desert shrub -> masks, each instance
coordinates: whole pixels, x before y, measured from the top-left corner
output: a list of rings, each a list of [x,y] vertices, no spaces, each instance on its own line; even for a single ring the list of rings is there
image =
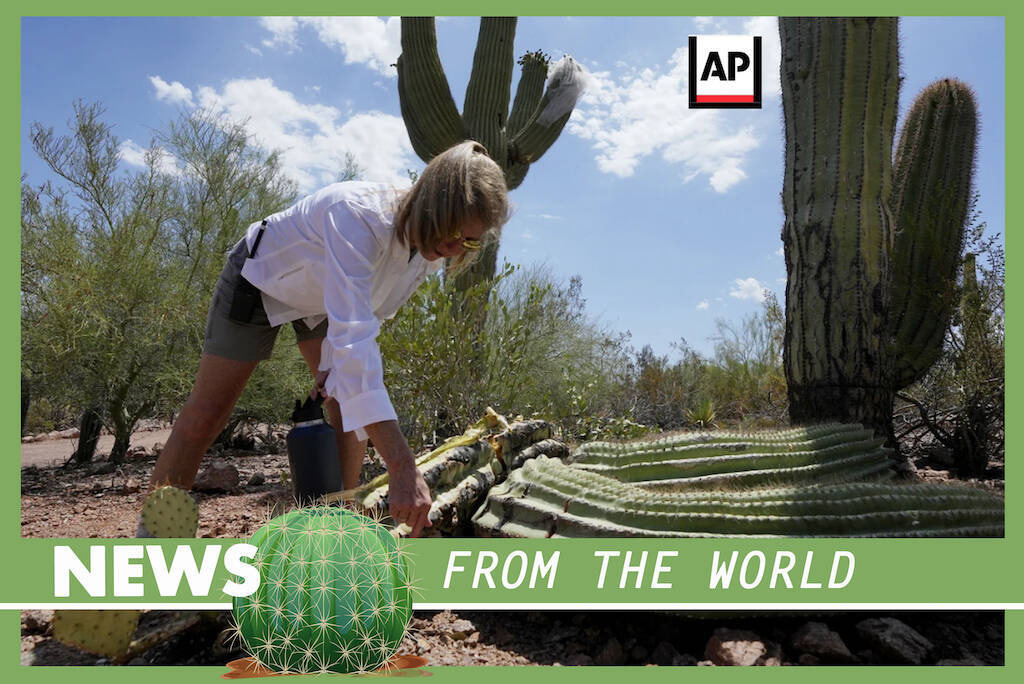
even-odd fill
[[[926,443],[936,444],[947,453],[958,475],[962,477],[979,477],[984,475],[989,463],[1004,454],[1005,407],[1005,254],[998,234],[986,235],[986,226],[973,211],[965,237],[965,244],[957,286],[960,305],[955,309],[950,328],[947,332],[942,355],[922,380],[899,394],[894,418],[896,434],[910,451]]]
[[[721,319],[716,322],[713,355],[703,356],[682,340],[674,345],[678,358],[674,361],[668,356],[657,356],[648,345],[633,354],[628,383],[619,389],[619,393],[636,397],[631,417],[638,422],[666,429],[711,427],[721,422],[751,426],[771,426],[784,423],[787,409],[785,380],[782,368],[782,336],[785,318],[773,294],[767,291],[763,310],[749,315],[736,324]]]
[[[604,419],[612,429],[630,430],[627,424],[607,410],[605,398],[614,386],[625,356],[621,339],[609,335],[586,316],[578,277],[565,285],[556,281],[545,266],[520,269],[507,264],[498,277],[460,292],[446,286],[442,278],[432,276],[382,329],[379,341],[385,360],[385,379],[403,430],[417,448],[458,432],[479,419],[487,405],[506,415],[542,416],[559,424],[569,439],[601,432]]]
[[[133,427],[139,419],[176,411],[191,387],[199,356],[206,308],[225,253],[249,221],[285,206],[295,190],[282,176],[277,158],[252,146],[244,128],[202,112],[184,115],[156,137],[138,169],[122,164],[122,146],[99,106],[78,103],[66,135],[37,123],[30,130],[31,148],[51,170],[54,180],[35,186],[23,182],[21,222],[22,254],[21,299],[23,371],[33,379],[33,399],[71,407],[76,420],[85,408],[100,407],[102,420],[116,436],[111,458],[116,460],[125,454]]]

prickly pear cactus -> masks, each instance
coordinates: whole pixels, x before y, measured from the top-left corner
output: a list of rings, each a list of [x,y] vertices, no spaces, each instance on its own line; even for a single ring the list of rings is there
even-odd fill
[[[138,627],[141,611],[135,610],[57,610],[54,619],[54,637],[60,642],[116,660],[124,656],[132,645],[132,639]],[[171,486],[167,486],[155,490],[146,497],[142,508],[141,519],[144,530],[154,537],[163,538],[194,538],[198,528],[198,505],[188,492]]]
[[[114,659],[127,651],[138,626],[140,611],[128,610],[59,610],[55,612],[53,624],[54,638],[65,644],[73,646],[88,652]]]
[[[299,509],[273,519],[254,534],[251,543],[260,548],[253,564],[259,569],[261,582],[256,594],[234,600],[235,625],[247,651],[261,666],[279,673],[360,673],[373,671],[385,665],[396,651],[406,631],[411,611],[410,579],[406,562],[392,535],[378,523],[354,512],[332,506]]]
[[[746,433],[725,431],[686,433],[655,439],[630,442],[593,442],[582,445],[573,453],[573,462],[581,470],[594,472],[652,489],[705,488],[720,486],[751,486],[764,484],[850,481],[891,476],[890,461],[892,450],[883,447],[883,441],[859,425],[828,424],[813,427]]]
[[[170,486],[166,486],[155,490],[148,495],[143,505],[141,516],[145,529],[156,538],[194,538],[198,528],[198,504],[187,491]]]
[[[652,492],[634,484],[626,483],[542,456],[513,472],[505,483],[492,489],[485,503],[473,518],[478,533],[485,536],[528,537],[686,537],[780,536],[821,537],[925,537],[1000,536],[1003,532],[1003,499],[977,489],[951,485],[921,485],[868,482],[771,487],[748,489],[683,490],[672,493]]]

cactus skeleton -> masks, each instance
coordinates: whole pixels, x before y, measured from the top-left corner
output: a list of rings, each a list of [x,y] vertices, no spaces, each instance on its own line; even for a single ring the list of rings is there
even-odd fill
[[[793,423],[830,419],[861,422],[890,439],[893,393],[922,375],[938,356],[953,302],[950,296],[966,218],[977,134],[974,98],[964,84],[947,79],[924,89],[910,109],[893,162],[893,142],[898,111],[899,67],[897,22],[896,18],[780,18],[782,51],[781,74],[786,140],[783,237],[787,269],[785,367]]]
[[[722,536],[895,537],[1000,536],[1003,529],[1003,502],[999,497],[971,488],[948,485],[918,485],[865,482],[757,488],[748,490],[726,489],[659,493],[541,456],[513,472],[504,484],[494,488],[472,521],[481,535],[523,537],[699,537]]]
[[[435,530],[451,533],[469,527],[470,518],[492,486],[503,481],[510,469],[518,467],[526,460],[541,455],[568,456],[568,448],[551,438],[552,426],[544,420],[527,420],[510,423],[489,408],[486,415],[463,434],[452,438],[436,449],[417,459],[416,463],[434,499],[427,516]],[[328,500],[353,501],[361,510],[382,516],[388,511],[388,475],[384,474],[360,487],[328,496]],[[400,534],[409,533],[406,525],[398,528]]]
[[[391,660],[404,636],[411,612],[411,597],[407,564],[393,537],[381,525],[361,515],[336,507],[302,508],[275,518],[257,531],[250,542],[259,549],[254,560],[262,581],[255,594],[234,599],[234,613],[237,629],[248,652],[262,666],[279,673],[373,672]]]

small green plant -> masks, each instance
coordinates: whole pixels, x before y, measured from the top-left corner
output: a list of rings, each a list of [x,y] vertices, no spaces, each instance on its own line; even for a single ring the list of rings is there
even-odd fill
[[[393,537],[383,526],[365,516],[337,507],[302,508],[275,518],[257,531],[250,542],[259,548],[253,563],[261,575],[257,592],[234,600],[234,616],[237,631],[246,649],[259,665],[279,673],[363,673],[377,670],[388,663],[404,637],[411,612],[411,593],[407,564]]]
[[[700,429],[704,429],[715,426],[717,415],[715,411],[715,406],[713,401],[709,399],[703,399],[698,402],[694,408],[686,410],[687,418],[690,424]]]

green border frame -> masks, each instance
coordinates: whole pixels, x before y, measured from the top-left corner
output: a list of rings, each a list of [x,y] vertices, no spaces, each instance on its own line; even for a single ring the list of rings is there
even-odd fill
[[[86,4],[65,1],[26,3],[2,24],[3,51],[8,55],[4,77],[9,89],[20,93],[20,17],[53,15],[172,15],[434,14],[469,15],[509,13],[508,5],[491,2],[439,1],[334,2],[303,0],[289,3],[258,1],[247,3],[185,0],[172,6],[147,7],[116,0],[103,0]],[[591,15],[740,15],[841,13],[845,8],[859,14],[935,15],[944,14],[1000,15],[1006,17],[1006,35],[1013,36],[1022,12],[1009,2],[980,1],[966,7],[948,2],[845,2],[835,7],[798,0],[763,3],[744,2],[683,4],[661,0],[642,0],[629,5],[573,0],[546,1],[526,0],[514,8],[518,15],[586,14]],[[1022,544],[1021,509],[1013,494],[1007,497],[1005,540],[977,540],[970,555],[950,558],[948,566],[928,568],[929,572],[955,577],[960,567],[971,573],[978,583],[1000,587],[1008,604],[1024,602],[1016,577]],[[431,668],[433,674],[447,681],[475,681],[481,676],[508,681],[525,673],[543,681],[618,680],[625,675],[651,681],[680,677],[680,671],[670,668],[541,668],[490,668],[485,673],[478,668]],[[0,657],[0,672],[17,676],[20,681],[128,681],[140,672],[132,668],[68,668],[20,667],[13,653]],[[1024,655],[1008,646],[1024,644],[1024,610],[1006,613],[1006,667],[971,671],[970,676],[992,681],[1018,680],[1024,672]],[[829,668],[828,677],[848,681],[866,674],[954,681],[967,673],[957,668],[849,668]],[[12,540],[9,557],[17,559],[20,536],[19,479],[11,464],[11,476],[2,481],[2,506],[8,511],[0,523],[0,537]],[[0,253],[7,267],[0,269],[1,291],[11,295],[0,307],[17,315],[18,234],[10,229],[0,237]],[[727,670],[696,670],[718,678],[759,677],[816,678],[823,674],[814,667],[785,670]],[[18,399],[13,391],[0,396],[0,433],[13,449],[18,449]],[[19,357],[19,327],[11,326],[0,338],[0,349],[10,361],[0,371],[7,387],[20,386],[15,362]],[[176,681],[183,673],[202,678],[218,679],[225,669],[152,667],[143,672],[153,681]],[[1006,131],[1006,185],[1020,182],[1020,136],[1012,129]],[[1008,352],[1006,366],[1008,384],[1007,413],[1015,416],[1021,367],[1016,356]],[[1017,289],[1014,272],[1008,272],[1007,332],[1011,341],[1016,339],[1017,322],[1014,305]],[[19,130],[20,101],[14,96],[4,108],[6,131]],[[19,623],[17,611],[0,612],[1,632],[11,634]],[[1018,63],[1022,50],[1016,41],[1006,41],[1006,64]],[[21,177],[20,141],[8,132],[18,169],[12,169],[12,178]],[[1012,424],[1006,438],[1009,451],[1019,442],[1018,430]],[[0,570],[0,578],[10,584],[20,573],[8,567]],[[959,586],[949,586],[947,595],[935,598],[941,601],[957,601]],[[12,184],[9,201],[12,223],[19,192]],[[1008,112],[1021,97],[1016,91],[1006,92]],[[1015,254],[1015,235],[1006,235],[1007,253]],[[942,540],[919,540],[930,549],[947,544]],[[1016,218],[1016,212],[1006,211],[1007,226]],[[905,572],[909,568],[894,568],[893,572]],[[1012,483],[1007,493],[1017,492]]]

